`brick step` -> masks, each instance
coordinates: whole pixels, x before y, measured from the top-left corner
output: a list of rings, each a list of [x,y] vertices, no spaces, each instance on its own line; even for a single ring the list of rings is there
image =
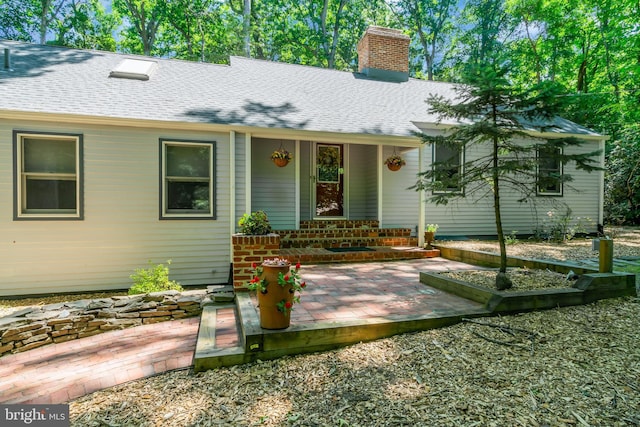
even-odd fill
[[[379,220],[304,220],[300,222],[300,229],[368,229],[379,228]]]
[[[309,264],[332,263],[341,263],[375,261],[392,261],[408,259],[426,258],[439,257],[440,251],[436,249],[428,250],[416,247],[394,247],[381,246],[377,247],[369,247],[375,251],[357,252],[332,252],[322,248],[297,248],[281,249],[280,256],[287,259],[293,263]]]
[[[417,247],[419,239],[408,237],[353,237],[337,236],[334,238],[282,238],[280,241],[280,249],[293,248],[334,248],[357,247],[369,247],[373,246],[378,247],[385,246],[389,247],[393,246],[412,247]]]
[[[366,242],[363,244],[345,245],[348,246],[361,246],[369,244],[379,246],[402,244],[397,242],[381,243],[376,244],[375,239],[410,239],[412,230],[408,228],[385,228],[381,229],[310,229],[288,230],[278,230],[277,232],[280,236],[281,246],[283,241],[287,242],[298,240],[338,240],[351,241],[361,239]],[[311,247],[333,247],[330,245],[318,245],[312,244]],[[285,247],[296,247],[297,245],[286,245]]]

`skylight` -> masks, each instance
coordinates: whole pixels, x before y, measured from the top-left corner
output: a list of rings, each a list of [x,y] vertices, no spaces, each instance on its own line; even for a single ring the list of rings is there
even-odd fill
[[[110,77],[130,79],[141,80],[148,80],[155,69],[157,64],[155,61],[129,59],[125,59],[116,66],[109,74]]]

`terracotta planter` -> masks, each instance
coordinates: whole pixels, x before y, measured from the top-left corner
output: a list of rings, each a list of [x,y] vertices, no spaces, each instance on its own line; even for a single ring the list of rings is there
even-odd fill
[[[400,170],[402,166],[398,164],[387,164],[388,169],[392,171],[396,171]]]
[[[435,232],[433,232],[425,231],[424,234],[425,241],[427,244],[427,248],[430,249],[431,247],[431,241],[432,243],[435,239]]]
[[[271,266],[262,264],[262,273],[259,277],[266,281],[266,293],[257,291],[259,314],[260,312],[260,326],[265,329],[284,329],[290,326],[290,311],[286,315],[278,310],[277,304],[283,300],[286,302],[292,302],[294,297],[294,293],[291,285],[282,286],[278,284],[278,277],[280,272],[284,275],[288,274],[290,270],[290,266]]]
[[[275,164],[279,167],[284,167],[289,164],[289,160],[282,158],[274,158],[276,159],[272,159],[274,163]]]

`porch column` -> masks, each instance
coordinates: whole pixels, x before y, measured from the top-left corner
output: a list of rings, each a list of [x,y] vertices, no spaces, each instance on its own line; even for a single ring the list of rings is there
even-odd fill
[[[295,157],[296,161],[294,162],[295,170],[295,227],[297,230],[300,226],[300,210],[301,206],[300,201],[300,191],[301,187],[300,174],[300,158],[301,154],[300,145],[300,140],[295,140]]]
[[[245,194],[245,206],[244,213],[251,213],[251,201],[252,195],[251,191],[252,187],[251,182],[252,177],[251,172],[251,166],[252,164],[251,159],[252,155],[251,144],[251,133],[246,133],[245,136]]]
[[[418,219],[419,219],[417,232],[418,234],[418,246],[423,248],[425,242],[424,238],[426,210],[426,205],[425,194],[424,190],[418,192],[419,202],[419,212]],[[418,173],[422,172],[423,167],[424,163],[424,144],[421,144],[418,150],[419,155],[418,162]]]
[[[382,213],[383,209],[383,184],[382,180],[383,174],[383,166],[384,162],[383,157],[383,145],[378,145],[377,150],[377,172],[378,180],[377,184],[378,189],[377,192],[378,196],[377,205],[377,211],[379,226],[382,227],[383,225],[383,217]]]
[[[236,180],[235,176],[236,168],[235,170],[236,152],[236,131],[230,131],[229,140],[229,147],[230,145],[229,154],[230,157],[229,162],[229,167],[230,183],[229,187],[230,207],[230,235],[235,234],[235,224],[236,220],[235,216],[236,206]],[[230,253],[233,254],[233,243],[230,241]]]

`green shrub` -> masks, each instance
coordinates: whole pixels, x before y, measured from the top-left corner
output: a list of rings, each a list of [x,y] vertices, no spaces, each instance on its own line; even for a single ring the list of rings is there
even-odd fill
[[[135,273],[130,276],[134,283],[128,291],[128,295],[141,294],[171,290],[183,291],[183,289],[179,283],[169,280],[169,266],[172,260],[167,260],[167,267],[163,264],[154,265],[150,260],[149,263],[150,267],[147,269],[140,268],[135,270]]]
[[[517,232],[517,230],[513,230],[510,234],[505,234],[504,237],[506,246],[507,245],[513,245],[517,243],[518,243]]]
[[[238,224],[242,233],[246,235],[265,235],[270,233],[272,229],[271,228],[270,223],[265,212],[263,211],[257,211],[250,214],[245,213],[242,218],[239,219]]]

